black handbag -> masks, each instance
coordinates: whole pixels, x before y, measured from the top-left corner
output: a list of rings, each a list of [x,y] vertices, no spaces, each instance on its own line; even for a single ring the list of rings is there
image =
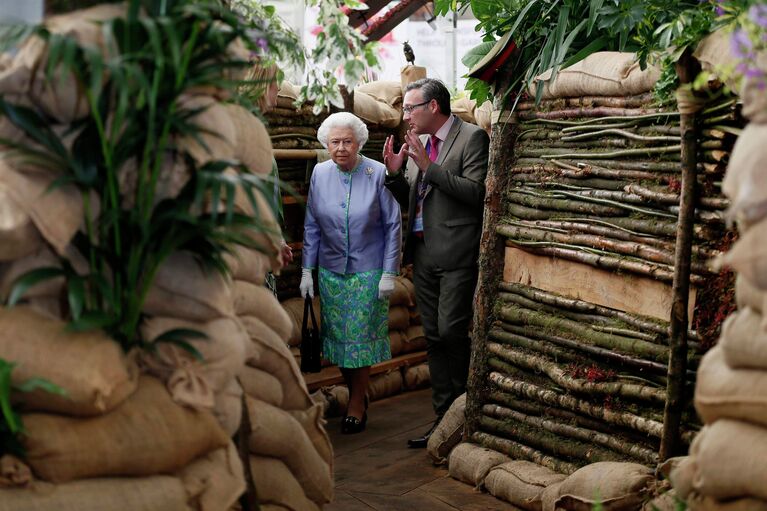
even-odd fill
[[[316,373],[321,371],[322,347],[319,330],[312,305],[312,300],[307,296],[305,299],[302,323],[302,332],[300,349],[301,361],[301,371],[307,373]],[[311,318],[311,324],[309,324],[309,318]]]

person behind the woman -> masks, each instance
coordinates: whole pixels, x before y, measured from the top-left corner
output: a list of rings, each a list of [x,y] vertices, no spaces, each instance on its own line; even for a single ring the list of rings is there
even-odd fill
[[[368,127],[358,118],[347,111],[330,115],[318,129],[318,140],[329,152],[331,159],[316,165],[311,178],[304,226],[301,295],[313,297],[312,270],[317,269],[321,311],[323,357],[338,365],[350,390],[349,405],[341,427],[342,433],[357,433],[365,429],[367,417],[367,390],[371,365],[391,358],[388,330],[388,297],[394,289],[394,279],[399,270],[401,246],[401,224],[400,207],[389,190],[384,186],[385,166],[358,153],[368,139]]]

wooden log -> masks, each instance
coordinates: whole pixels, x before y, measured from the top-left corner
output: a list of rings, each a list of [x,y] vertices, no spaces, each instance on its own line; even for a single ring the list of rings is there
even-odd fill
[[[519,294],[505,292],[500,289],[496,299],[505,303],[516,304],[524,308],[563,317],[590,325],[601,324],[618,325],[622,324],[616,319],[593,314],[577,312],[568,309],[564,309],[554,306],[541,303]]]
[[[520,351],[491,341],[488,345],[488,351],[516,366],[532,371],[542,372],[558,385],[571,391],[586,394],[616,395],[631,399],[662,403],[666,400],[665,391],[654,387],[618,382],[593,382],[572,377],[567,374],[555,363],[543,357]]]
[[[621,454],[628,456],[645,464],[654,465],[658,464],[658,455],[655,451],[632,443],[626,439],[606,434],[601,432],[524,414],[512,409],[496,405],[483,405],[482,411],[486,416],[501,420],[510,419],[540,430],[547,431],[560,436],[598,445]]]
[[[660,439],[663,429],[663,423],[626,412],[614,411],[599,405],[596,405],[569,395],[563,395],[548,389],[522,381],[509,378],[498,372],[491,372],[489,376],[490,381],[501,390],[517,396],[530,399],[545,404],[562,408],[587,415],[615,425],[628,428]]]
[[[666,135],[643,135],[628,130],[615,128],[606,128],[606,129],[591,131],[579,134],[566,134],[560,138],[563,141],[577,141],[588,140],[606,135],[618,135],[627,139],[640,142],[664,142],[679,143],[679,137]]]
[[[591,444],[553,434],[545,430],[533,429],[525,424],[509,420],[503,421],[483,415],[480,420],[480,426],[483,431],[500,436],[557,456],[569,459],[581,460],[585,463],[593,463],[603,461],[623,462],[628,461],[625,456]]]
[[[660,345],[637,339],[598,332],[579,322],[542,313],[535,310],[521,308],[517,306],[501,305],[498,310],[499,317],[513,324],[520,325],[528,325],[544,329],[549,333],[565,331],[581,339],[585,339],[588,344],[608,349],[617,350],[630,355],[637,355],[645,359],[650,360],[666,362],[667,354],[665,347]]]
[[[578,299],[547,292],[544,290],[514,282],[503,281],[499,285],[499,289],[511,293],[520,294],[538,302],[585,313],[593,313],[616,318],[630,325],[666,336],[668,332],[669,325],[667,321],[654,318],[637,316],[623,311]],[[687,334],[692,338],[697,338],[697,334],[691,331]],[[704,349],[699,346],[690,345],[700,351]]]
[[[542,208],[551,210],[581,213],[586,213],[599,216],[619,216],[624,214],[624,210],[618,207],[598,205],[585,201],[570,200],[565,198],[559,198],[540,197],[525,191],[519,190],[515,192],[506,192],[505,197],[508,201],[530,207],[535,208]]]
[[[502,223],[498,225],[497,232],[503,236],[515,240],[551,241],[564,244],[585,246],[599,249],[619,254],[629,255],[649,261],[667,264],[672,264],[674,260],[672,253],[637,242],[616,240],[592,234],[566,234],[516,226]],[[693,262],[695,271],[702,274],[713,273],[704,263]]]
[[[627,181],[588,178],[585,174],[578,172],[573,172],[562,169],[555,169],[552,171],[544,171],[549,174],[542,174],[543,170],[526,168],[526,169],[514,168],[510,169],[510,177],[513,181],[510,186],[514,187],[525,186],[531,187],[554,186],[562,184],[611,190],[621,190],[627,185]],[[571,175],[575,177],[567,177]]]
[[[543,351],[547,345],[544,341],[576,351],[598,359],[607,361],[615,365],[630,367],[655,374],[665,375],[666,365],[639,358],[626,355],[593,344],[580,338],[576,340],[567,338],[560,335],[544,332],[539,328],[528,327],[502,322],[501,329],[496,328],[490,331],[490,338],[500,342]]]
[[[317,149],[277,149],[273,151],[274,158],[277,160],[317,160]]]
[[[654,99],[651,93],[640,94],[642,95],[628,96],[586,96],[571,98],[559,98],[542,100],[538,103],[527,101],[520,101],[517,105],[516,110],[540,110],[561,109],[565,107],[593,107],[604,106],[620,108],[635,108],[645,106],[653,102]]]
[[[682,140],[682,186],[677,235],[675,269],[673,283],[673,300],[670,315],[670,349],[667,391],[668,398],[664,410],[664,429],[660,447],[660,459],[664,460],[681,453],[681,419],[686,400],[687,333],[689,326],[688,303],[691,280],[691,265],[692,228],[695,214],[695,201],[697,137],[696,129],[697,119],[695,110],[692,109],[681,114]],[[689,87],[697,73],[691,52],[688,48],[683,54],[676,66],[682,87]]]
[[[488,397],[488,402],[499,404],[508,408],[519,411],[527,415],[535,416],[543,418],[557,419],[558,421],[610,434],[614,434],[619,429],[614,426],[598,420],[563,409],[551,406],[544,405],[524,399],[518,399],[507,393],[495,389],[491,391]],[[628,435],[639,437],[635,432],[625,429],[620,429],[620,433],[625,436]],[[642,435],[640,440],[647,441],[646,436]]]
[[[561,159],[568,158],[587,159],[585,160],[595,159],[599,160],[616,158],[631,157],[638,157],[662,154],[677,155],[681,148],[681,145],[668,145],[670,146],[637,148],[611,151],[572,152],[569,152],[565,150],[559,151],[552,150],[547,152],[542,151],[538,152],[531,150],[522,151],[521,155],[526,156],[538,156],[544,159],[549,159],[556,158]]]
[[[656,108],[625,108],[598,107],[594,108],[579,108],[565,109],[545,112],[537,111],[520,111],[518,114],[520,120],[561,120],[581,118],[598,118],[599,121],[620,120],[627,118],[632,118],[632,120],[670,117],[674,114],[670,112],[665,112]]]
[[[602,168],[625,170],[630,170],[663,173],[678,173],[680,169],[678,162],[651,161],[634,159],[630,160],[601,160],[597,162],[575,160],[564,158],[557,158],[558,161],[568,164],[577,168],[584,167],[590,165],[597,165]],[[516,165],[540,164],[546,164],[551,162],[551,159],[533,158],[520,158],[515,161]]]
[[[467,401],[465,413],[467,435],[478,430],[479,424],[480,408],[486,398],[489,387],[487,376],[489,371],[486,343],[487,333],[490,327],[497,283],[503,276],[504,254],[505,249],[503,239],[496,234],[495,227],[505,213],[503,205],[503,192],[507,187],[508,175],[507,171],[516,155],[507,148],[513,148],[518,131],[514,124],[497,122],[497,116],[492,126],[490,158],[485,183],[485,199],[483,221],[483,230],[481,235],[478,265],[478,279],[474,302],[473,325],[471,332],[472,349],[470,368],[467,386]],[[506,82],[511,79],[511,73],[499,74],[498,86],[503,87]],[[504,98],[497,96],[494,101],[495,110],[502,110]]]
[[[509,456],[513,459],[521,459],[529,461],[548,468],[556,472],[568,475],[576,471],[580,466],[543,453],[526,445],[480,431],[476,431],[470,437],[472,441],[482,446],[505,454]]]

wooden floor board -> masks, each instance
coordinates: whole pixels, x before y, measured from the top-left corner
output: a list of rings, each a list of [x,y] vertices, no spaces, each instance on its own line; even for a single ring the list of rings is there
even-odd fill
[[[503,511],[521,511],[517,507],[495,498],[491,495],[476,489],[470,485],[446,476],[420,487],[419,490],[425,492],[454,507],[463,511],[484,511],[488,510]]]
[[[451,506],[432,496],[422,491],[416,489],[402,496],[393,496],[377,494],[356,492],[353,495],[378,511],[458,511],[456,507]]]

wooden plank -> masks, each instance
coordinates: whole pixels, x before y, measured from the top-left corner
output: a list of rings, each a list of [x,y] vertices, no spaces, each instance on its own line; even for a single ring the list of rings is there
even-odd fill
[[[462,511],[484,511],[488,510],[503,511],[521,511],[520,508],[494,497],[488,493],[480,493],[471,485],[462,482],[448,476],[439,479],[420,487],[419,491],[425,492],[450,505]]]
[[[375,509],[346,492],[336,490],[333,501],[323,507],[323,511],[374,511]]]
[[[508,282],[520,283],[565,296],[578,299],[634,314],[647,316],[669,321],[672,301],[672,286],[666,283],[625,272],[620,274],[593,267],[586,264],[553,257],[535,255],[513,247],[506,247],[505,255],[504,280]],[[690,319],[695,306],[696,290],[691,287],[688,310]]]
[[[302,159],[307,160],[317,160],[317,149],[273,149],[273,155],[276,160],[294,159],[298,160]]]
[[[335,385],[343,382],[343,378],[339,369],[335,366],[324,367],[320,373],[303,373],[304,379],[311,393],[324,386]],[[386,361],[376,364],[371,367],[371,376],[382,373],[404,366],[411,366],[419,364],[426,361],[426,351],[419,351],[398,356]]]
[[[404,495],[396,496],[357,492],[350,492],[350,494],[378,511],[410,511],[417,510],[440,511],[459,511],[459,509],[447,504],[423,491],[417,489]],[[494,507],[485,509],[496,509]]]

